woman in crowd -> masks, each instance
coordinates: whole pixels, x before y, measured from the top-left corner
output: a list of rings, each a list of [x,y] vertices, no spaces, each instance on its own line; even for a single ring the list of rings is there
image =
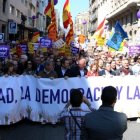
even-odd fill
[[[94,63],[92,65],[91,63],[90,69],[87,73],[87,76],[99,76],[98,69],[98,65]]]
[[[13,76],[18,74],[16,73],[14,68],[14,64],[10,62],[9,61],[6,65],[5,72],[5,76]]]
[[[29,61],[27,63],[27,68],[24,72],[23,74],[28,75],[34,75],[35,74],[34,65],[33,67],[33,62]]]

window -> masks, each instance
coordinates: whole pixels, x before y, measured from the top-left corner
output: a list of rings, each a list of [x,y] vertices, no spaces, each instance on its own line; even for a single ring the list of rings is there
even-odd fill
[[[132,31],[131,32],[130,30],[129,35],[132,36]]]
[[[27,8],[28,4],[28,1],[26,0],[25,1],[25,5]]]
[[[5,13],[7,0],[3,0],[3,13]]]
[[[2,24],[2,28],[1,29],[2,33],[6,33],[6,25],[4,24]]]
[[[133,13],[131,13],[130,16],[130,22],[132,25],[133,21]]]
[[[20,18],[20,12],[17,8],[16,13],[16,17]]]
[[[14,10],[15,10],[14,6],[10,5],[10,14],[14,15]]]

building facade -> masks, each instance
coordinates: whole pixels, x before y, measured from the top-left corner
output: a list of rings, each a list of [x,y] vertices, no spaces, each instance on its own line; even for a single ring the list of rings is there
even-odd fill
[[[98,0],[89,0],[89,30],[91,34],[93,34],[97,28],[98,24]]]
[[[48,4],[46,0],[37,0],[37,18],[36,25],[37,29],[38,29],[43,32],[45,31],[46,27],[46,16],[44,14],[44,10],[47,4]]]
[[[89,4],[90,14],[90,32],[93,33],[96,31],[97,27],[105,17],[108,21],[110,30],[113,28],[117,20],[118,21],[119,21],[123,27],[123,28],[127,33],[130,40],[134,41],[139,27],[138,26],[138,22],[137,13],[140,8],[140,0],[90,0],[90,6]]]
[[[0,33],[5,33],[5,39],[8,40],[20,40],[27,39],[31,38],[32,34],[37,31],[42,32],[42,33],[45,32],[46,26],[46,17],[44,14],[44,10],[48,2],[48,0],[0,0]],[[13,34],[9,33],[8,27],[10,22],[13,22],[17,23],[17,34]]]
[[[80,13],[76,16],[75,21],[74,27],[75,33],[76,35],[83,34],[87,36],[88,36],[89,28],[89,11],[85,11],[85,12]]]
[[[115,25],[116,21],[119,21],[123,27],[126,32],[127,32],[129,39],[130,40],[133,42],[135,41],[135,39],[137,32],[139,28],[138,23],[137,13],[140,8],[140,0],[111,0],[110,7],[110,11],[107,16],[107,18],[109,22],[110,27],[115,27],[113,26]]]
[[[9,11],[7,10],[9,6],[9,0],[0,0],[0,33],[4,33],[5,40],[6,39],[7,39],[8,25],[8,21]]]

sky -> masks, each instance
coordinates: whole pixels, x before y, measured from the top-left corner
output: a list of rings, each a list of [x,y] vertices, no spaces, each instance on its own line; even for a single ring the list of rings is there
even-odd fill
[[[70,9],[73,20],[74,22],[75,20],[75,18],[78,13],[88,10],[89,6],[89,0],[69,0],[70,2]],[[62,13],[64,4],[66,0],[58,0],[58,4],[55,6],[56,10],[57,8],[60,14],[61,26],[62,24]]]

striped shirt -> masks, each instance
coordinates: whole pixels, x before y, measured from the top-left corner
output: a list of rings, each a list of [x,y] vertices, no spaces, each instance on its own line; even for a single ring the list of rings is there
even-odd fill
[[[80,140],[81,131],[80,129],[75,122],[73,118],[68,110],[64,110],[61,115],[61,120],[64,122],[65,126],[65,140]],[[72,106],[71,111],[73,115],[76,119],[79,125],[81,126],[83,122],[84,116],[88,113],[90,112],[84,111],[79,107],[73,107]]]

